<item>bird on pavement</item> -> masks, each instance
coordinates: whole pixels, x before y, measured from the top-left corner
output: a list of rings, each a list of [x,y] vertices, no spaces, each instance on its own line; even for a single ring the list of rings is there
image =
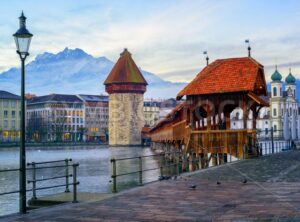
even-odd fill
[[[190,185],[189,188],[192,189],[196,189],[196,185]]]
[[[218,181],[217,180],[217,185],[220,185],[222,183]]]
[[[243,184],[246,184],[247,183],[247,179],[244,179],[243,182]]]

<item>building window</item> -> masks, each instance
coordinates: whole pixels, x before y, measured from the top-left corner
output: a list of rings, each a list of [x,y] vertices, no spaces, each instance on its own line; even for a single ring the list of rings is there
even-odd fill
[[[282,88],[280,86],[280,96],[282,96]]]
[[[295,89],[294,88],[294,98],[296,95]]]
[[[6,108],[10,107],[9,106],[9,101],[7,100],[5,100],[3,106]]]
[[[16,112],[14,111],[12,111],[12,118],[16,118],[15,117]]]
[[[7,129],[8,127],[8,121],[6,120],[4,120],[4,128]]]
[[[278,131],[277,130],[277,125],[274,125],[274,132]]]
[[[16,101],[11,101],[11,107],[14,108],[16,107]]]
[[[273,111],[273,116],[276,116],[277,114],[276,108],[274,108]]]
[[[7,118],[8,116],[8,111],[6,109],[4,112],[4,118]]]
[[[12,128],[15,129],[16,125],[16,121],[14,120],[12,120],[11,124],[12,122]]]
[[[277,96],[277,88],[275,87],[273,87],[273,96]]]

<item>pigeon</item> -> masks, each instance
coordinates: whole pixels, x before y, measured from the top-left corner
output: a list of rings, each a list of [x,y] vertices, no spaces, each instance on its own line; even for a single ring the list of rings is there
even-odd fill
[[[246,184],[247,183],[247,179],[244,179],[243,182],[243,184]]]
[[[222,183],[218,181],[217,180],[217,185],[220,185]]]
[[[196,185],[192,185],[188,187],[191,189],[196,189]]]
[[[171,176],[165,176],[164,179],[167,180],[171,179]]]

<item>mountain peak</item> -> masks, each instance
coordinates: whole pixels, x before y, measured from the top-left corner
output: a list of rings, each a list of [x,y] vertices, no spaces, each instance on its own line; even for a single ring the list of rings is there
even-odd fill
[[[104,85],[102,84],[107,77],[108,73],[112,70],[114,63],[105,57],[94,57],[86,53],[83,49],[75,48],[71,49],[67,47],[57,53],[46,52],[36,56],[35,60],[26,65],[26,83],[27,89],[36,94],[43,95],[48,94],[53,92],[63,94],[99,94],[100,92],[104,92]],[[145,96],[152,97],[168,97],[173,96],[184,86],[164,81],[157,76],[151,73],[144,71],[139,68],[149,85]],[[20,69],[13,68],[1,74],[0,75],[0,88],[5,89],[9,88],[12,93],[18,93],[19,89],[20,73]]]
[[[71,49],[67,47],[64,50],[56,54],[56,57],[65,58],[71,57],[72,58],[83,58],[87,57],[91,58],[92,56],[86,53],[86,52],[79,48]]]
[[[37,55],[35,61],[39,63],[41,62],[44,63],[46,62],[47,63],[51,61],[74,59],[92,58],[92,56],[88,54],[84,51],[83,50],[78,48],[72,49],[71,49],[67,47],[65,49],[55,54],[47,52]]]

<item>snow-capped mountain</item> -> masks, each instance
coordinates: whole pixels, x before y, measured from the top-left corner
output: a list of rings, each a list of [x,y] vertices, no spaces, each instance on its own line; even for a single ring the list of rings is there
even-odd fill
[[[98,94],[105,93],[105,91],[103,83],[115,63],[104,57],[100,57],[96,58],[77,48],[73,49],[65,48],[64,50],[56,54],[46,52],[36,57],[35,60],[26,65],[26,93],[34,93],[38,95],[43,95],[52,93],[73,94]],[[143,70],[141,70],[148,83],[147,91],[145,95],[146,98],[166,98],[175,97],[176,95],[185,85],[184,83],[174,83],[163,80],[154,74]],[[13,93],[19,94],[20,88],[20,68],[11,68],[11,69],[0,74],[0,89],[9,91]]]

